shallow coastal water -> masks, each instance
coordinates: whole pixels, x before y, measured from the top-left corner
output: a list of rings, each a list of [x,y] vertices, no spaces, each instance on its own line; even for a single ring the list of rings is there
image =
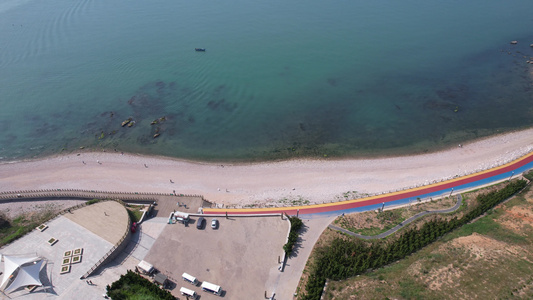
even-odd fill
[[[0,0],[0,158],[6,160],[75,150],[82,147],[144,153],[203,160],[253,160],[302,156],[337,157],[426,151],[482,136],[532,125],[532,84],[528,59],[533,56],[530,12],[533,6],[530,1],[452,1],[432,3],[416,1],[345,1],[334,3],[320,1],[270,2],[224,1],[170,1],[122,3],[89,0],[75,1],[26,1]],[[121,122],[130,117],[136,122],[132,127],[121,127]],[[194,52],[195,47],[206,48],[206,52]],[[519,40],[518,45],[509,45],[510,40]],[[164,115],[166,120],[150,124]]]

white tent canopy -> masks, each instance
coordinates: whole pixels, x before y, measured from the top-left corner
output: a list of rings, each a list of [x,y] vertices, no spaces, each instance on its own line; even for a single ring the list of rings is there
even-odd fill
[[[4,274],[0,286],[4,291],[9,292],[18,289],[18,288],[31,285],[42,286],[39,276],[40,271],[43,261],[40,257],[24,257],[8,256],[4,255]],[[12,275],[15,275],[13,279]]]

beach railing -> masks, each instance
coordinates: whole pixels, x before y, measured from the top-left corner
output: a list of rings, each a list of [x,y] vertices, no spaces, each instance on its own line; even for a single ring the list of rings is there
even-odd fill
[[[178,197],[192,197],[199,198],[203,201],[210,203],[209,201],[205,199],[202,195],[169,193],[147,192],[123,192],[101,191],[77,189],[48,189],[46,190],[32,190],[6,191],[0,192],[0,201],[5,200],[18,200],[46,198],[64,198],[69,197],[79,199],[120,199],[130,201],[141,201],[152,202],[157,201],[157,197],[169,196]]]

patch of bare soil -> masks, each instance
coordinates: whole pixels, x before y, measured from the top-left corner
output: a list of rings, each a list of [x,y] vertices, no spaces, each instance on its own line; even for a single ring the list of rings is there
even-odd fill
[[[347,229],[354,228],[358,229],[369,228],[376,228],[383,229],[385,225],[385,222],[381,222],[377,217],[378,213],[374,211],[367,211],[369,212],[358,213],[346,215],[343,217],[339,217],[335,222],[342,227]]]
[[[426,282],[429,289],[434,290],[441,290],[441,287],[444,285],[448,287],[455,286],[458,279],[465,273],[459,269],[454,267],[452,263],[448,265],[437,269],[432,270],[427,278]]]
[[[444,255],[457,258],[457,262],[425,270],[423,261],[418,261],[411,266],[408,271],[411,274],[418,274],[427,273],[422,277],[428,288],[435,291],[440,291],[442,287],[451,288],[460,286],[460,278],[464,275],[466,270],[470,269],[477,261],[482,261],[493,267],[498,267],[501,261],[510,258],[526,259],[529,255],[526,250],[518,246],[513,246],[473,232],[472,236],[460,237],[440,246],[434,253],[438,253]]]
[[[342,299],[368,299],[363,295],[354,295],[354,292],[365,290],[373,290],[381,288],[388,284],[385,281],[365,278],[366,279],[353,281],[348,285],[344,281],[332,282],[328,284],[333,288],[338,289],[340,293],[342,288]],[[332,293],[327,293],[325,299],[341,299],[336,296],[333,290]]]
[[[528,207],[521,207],[515,206],[510,209],[504,209],[505,212],[501,219],[499,223],[516,233],[521,234],[526,234],[523,230],[525,226],[533,226],[533,211]]]
[[[506,243],[481,235],[477,233],[473,233],[472,235],[455,239],[449,243],[449,247],[454,247],[463,249],[470,253],[472,258],[476,259],[493,260],[497,260],[503,255],[510,255],[518,257],[523,257],[527,255],[527,252],[522,247],[510,245]]]

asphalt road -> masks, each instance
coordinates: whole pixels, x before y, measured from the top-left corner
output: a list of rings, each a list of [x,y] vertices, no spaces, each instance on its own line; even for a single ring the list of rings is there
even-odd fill
[[[361,235],[337,226],[330,224],[328,227],[334,230],[336,230],[358,238],[365,239],[380,239],[388,236],[394,233],[405,226],[417,219],[426,215],[440,213],[448,213],[456,211],[460,207],[462,203],[462,198],[461,194],[457,194],[457,202],[452,208],[446,209],[429,211],[425,211],[415,215],[391,229],[385,232],[378,235],[370,236]]]

